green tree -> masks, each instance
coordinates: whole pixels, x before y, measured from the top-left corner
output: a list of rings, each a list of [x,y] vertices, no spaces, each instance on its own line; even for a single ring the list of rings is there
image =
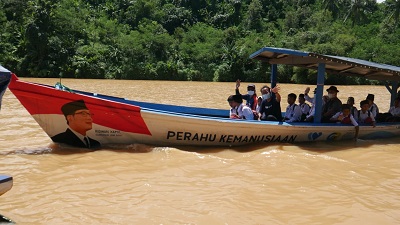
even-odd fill
[[[162,10],[161,23],[166,30],[172,35],[176,28],[181,27],[189,26],[193,24],[192,12],[189,10],[183,7],[176,6],[172,4],[165,4],[162,8]]]
[[[388,20],[389,22],[393,21],[395,25],[395,27],[397,27],[399,23],[400,17],[400,0],[386,0],[385,3],[389,12]]]
[[[1,0],[0,23],[2,30],[0,37],[0,63],[23,76],[48,77],[107,78],[114,79],[153,79],[233,81],[237,78],[247,81],[267,81],[270,71],[269,65],[248,58],[250,54],[264,46],[271,46],[291,48],[326,54],[346,56],[396,65],[400,62],[398,57],[400,33],[398,28],[399,8],[399,0],[388,0],[384,3],[376,4],[375,0],[281,0],[277,1],[263,0],[202,0],[198,1],[178,0],[57,0]],[[314,72],[283,66],[279,68],[281,82],[314,82]],[[332,75],[328,82],[348,82],[367,83],[364,79],[342,79]]]
[[[178,57],[182,64],[187,68],[194,71],[200,71],[202,77],[198,80],[213,80],[214,72],[216,68],[220,61],[222,55],[221,42],[223,34],[221,30],[212,27],[203,23],[198,23],[187,29],[189,30],[183,35],[181,43],[179,45],[178,51],[179,56]]]
[[[347,0],[348,10],[348,11],[344,19],[344,23],[345,22],[350,18],[352,19],[352,26],[354,27],[355,24],[364,24],[368,22],[368,14],[371,14],[377,8],[376,1],[374,0]]]
[[[322,0],[323,9],[331,12],[333,17],[336,18],[338,18],[340,14],[341,5],[339,4],[342,4],[342,0]]]
[[[51,23],[53,14],[53,10],[55,6],[55,2],[51,0],[39,0],[36,2],[28,2],[33,5],[29,7],[32,9],[32,20],[27,26],[25,31],[26,45],[25,47],[27,51],[22,63],[22,70],[30,73],[40,77],[50,77],[49,68],[55,67],[50,57],[50,51],[51,53],[50,44],[51,36],[54,30],[53,24]]]
[[[258,32],[262,31],[263,29],[262,24],[263,26],[262,19],[262,5],[260,1],[261,0],[252,0],[250,4],[249,5],[248,13],[245,21],[245,25],[246,29],[251,30],[255,30]]]

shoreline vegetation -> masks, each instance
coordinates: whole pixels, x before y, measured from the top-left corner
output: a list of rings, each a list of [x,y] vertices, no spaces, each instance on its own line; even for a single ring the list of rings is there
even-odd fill
[[[396,66],[400,66],[400,31],[399,26],[400,0],[387,0],[379,4],[374,0],[273,0],[227,0],[223,1],[207,0],[190,1],[182,0],[86,0],[5,0],[0,2],[0,22],[2,29],[0,36],[0,64],[22,77],[35,77],[152,80],[207,81],[232,82],[239,79],[245,82],[269,82],[270,65],[249,59],[250,54],[264,46],[272,46],[362,59]],[[316,71],[288,66],[278,66],[278,78],[281,83],[316,84]],[[362,78],[328,74],[325,84],[381,84],[377,81],[370,81]]]

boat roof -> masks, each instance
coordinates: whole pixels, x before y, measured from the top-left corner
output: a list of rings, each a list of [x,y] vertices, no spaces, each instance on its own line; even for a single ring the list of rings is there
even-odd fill
[[[256,59],[273,64],[281,64],[297,66],[317,70],[319,63],[325,63],[325,69],[327,73],[334,74],[338,74],[352,76],[357,76],[372,80],[396,81],[400,81],[400,67],[372,62],[364,60],[346,57],[327,55],[319,54],[315,53],[283,48],[268,47],[264,47],[250,55],[250,59]]]

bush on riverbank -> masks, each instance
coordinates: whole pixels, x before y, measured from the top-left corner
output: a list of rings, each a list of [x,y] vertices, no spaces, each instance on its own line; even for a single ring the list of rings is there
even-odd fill
[[[2,30],[0,37],[0,63],[20,76],[125,79],[224,81],[234,81],[239,78],[243,81],[264,82],[269,79],[269,67],[248,58],[251,53],[264,46],[272,46],[297,49],[325,54],[351,57],[399,66],[400,58],[400,39],[399,22],[400,0],[389,0],[379,4],[372,0],[351,1],[347,0],[338,1],[320,0],[290,1],[239,0],[214,1],[205,0],[191,1],[153,0],[111,0],[5,0],[0,2],[0,23]],[[279,69],[279,80],[283,82],[306,83],[315,83],[315,72],[281,65]],[[365,84],[371,82],[362,79],[341,77],[328,75],[326,84]]]

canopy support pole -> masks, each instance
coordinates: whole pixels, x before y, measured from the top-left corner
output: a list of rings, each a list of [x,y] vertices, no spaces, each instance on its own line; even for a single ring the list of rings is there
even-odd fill
[[[277,82],[277,64],[271,64],[271,88],[275,87]]]
[[[270,76],[271,82],[271,88],[275,87],[277,82],[277,64],[271,64],[271,78]],[[275,93],[271,93],[273,97],[275,97]]]
[[[314,123],[319,123],[321,122],[322,112],[322,105],[323,97],[322,99],[323,93],[324,84],[325,78],[325,63],[319,63],[318,66],[317,85],[317,87],[315,99],[315,106]]]
[[[387,82],[385,82],[385,86],[390,93],[391,94],[390,107],[394,105],[394,102],[397,97],[399,97],[400,93],[400,91],[398,94],[397,91],[399,87],[399,82],[397,81],[392,81],[391,84],[392,87],[389,86],[391,85]]]

